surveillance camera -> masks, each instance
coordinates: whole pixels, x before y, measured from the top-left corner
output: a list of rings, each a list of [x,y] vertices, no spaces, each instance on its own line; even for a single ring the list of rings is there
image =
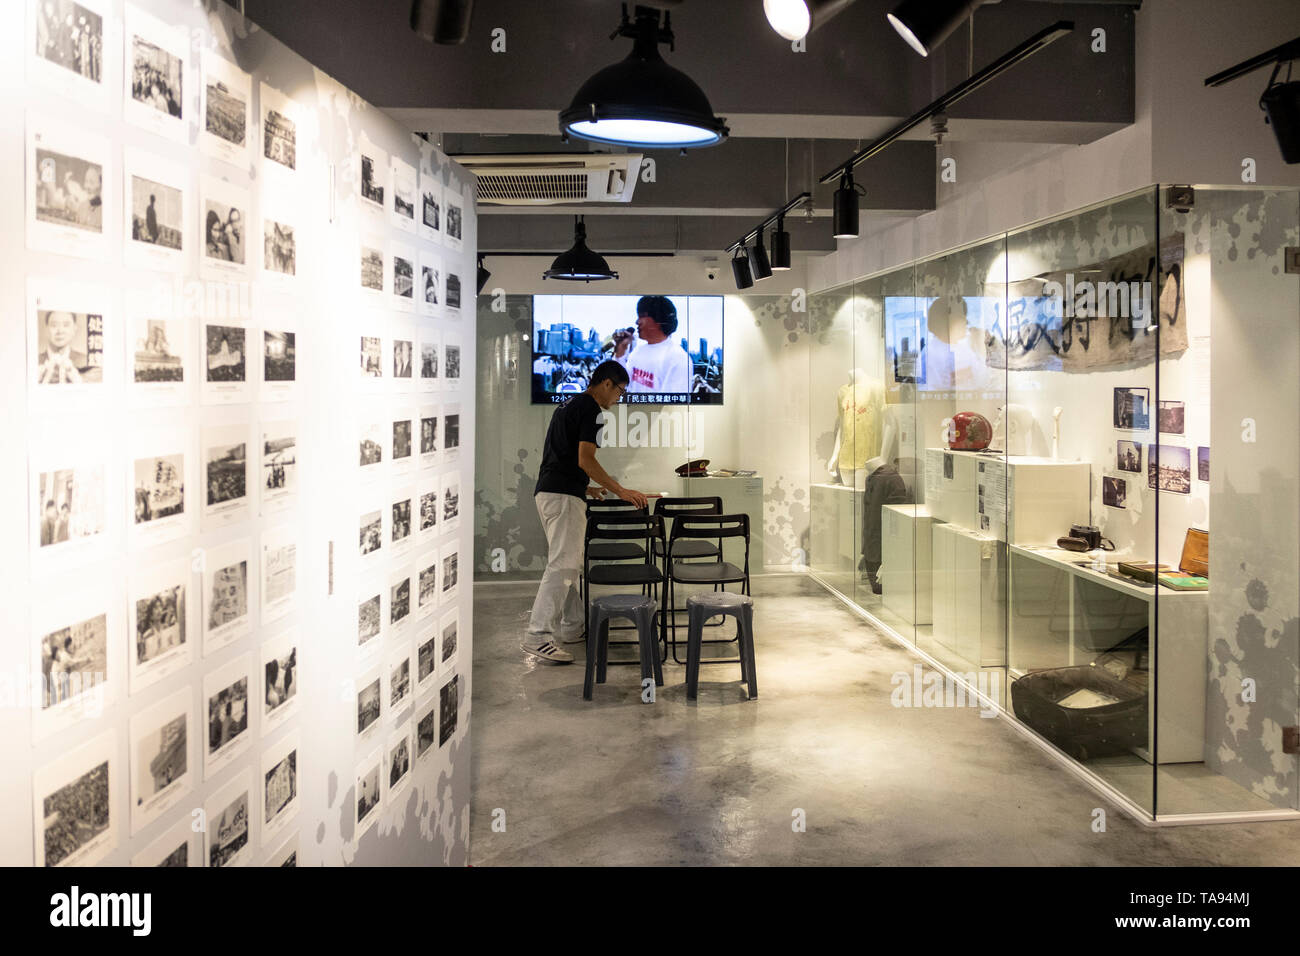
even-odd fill
[[[708,269],[706,275],[707,273],[707,278],[711,281],[716,278],[716,273],[714,269]]]
[[[718,265],[717,260],[711,258],[704,261],[705,275],[709,281],[715,281],[718,271]]]

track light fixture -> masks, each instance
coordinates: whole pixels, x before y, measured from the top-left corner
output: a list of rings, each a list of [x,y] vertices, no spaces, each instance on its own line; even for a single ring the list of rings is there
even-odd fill
[[[982,0],[903,0],[887,16],[888,21],[905,41],[921,56],[926,56],[946,39],[981,4]]]
[[[747,249],[751,273],[754,280],[761,280],[771,277],[773,271],[763,239],[763,229],[759,228],[755,243]]]
[[[491,275],[488,269],[485,267],[483,254],[477,257],[477,286],[476,293],[481,295],[485,286]]]
[[[851,170],[846,168],[842,173],[839,187],[835,191],[833,199],[833,236],[837,239],[857,238],[859,234],[859,193],[866,193],[861,186],[854,183]]]
[[[1206,86],[1219,86],[1273,63],[1274,68],[1268,84],[1259,101],[1260,108],[1266,112],[1266,121],[1272,128],[1285,164],[1300,164],[1300,81],[1291,80],[1292,61],[1300,58],[1300,36],[1209,77],[1204,81]],[[1277,82],[1282,63],[1287,63],[1287,79],[1283,82]]]
[[[464,43],[469,33],[473,8],[473,0],[414,0],[411,11],[410,24],[413,31],[422,38],[439,44],[456,45]]]
[[[773,30],[787,40],[794,41],[801,39],[851,4],[854,0],[763,0],[764,12]]]
[[[614,35],[634,39],[633,50],[626,59],[598,71],[579,88],[569,107],[558,115],[561,133],[601,143],[642,148],[696,148],[718,144],[730,133],[723,119],[715,116],[706,94],[686,74],[666,64],[658,49],[660,43],[674,44],[669,14],[665,12],[660,26],[660,10],[638,4],[630,20],[624,2],[622,21]]]
[[[731,262],[736,286],[739,291],[753,287],[754,281],[751,271],[749,258],[744,254],[744,250],[741,246],[737,251]]]
[[[784,228],[784,215],[778,217],[771,237],[770,264],[773,271],[786,271],[791,269],[791,251],[789,234]]]
[[[575,216],[575,226],[574,245],[567,251],[556,257],[550,269],[543,273],[543,279],[556,279],[568,281],[592,281],[618,278],[618,273],[610,269],[605,259],[587,247],[584,217]]]

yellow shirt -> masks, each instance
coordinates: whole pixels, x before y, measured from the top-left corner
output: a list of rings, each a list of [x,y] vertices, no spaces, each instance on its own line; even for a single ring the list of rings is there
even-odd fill
[[[869,382],[842,385],[837,392],[838,422],[840,437],[840,448],[836,464],[841,469],[861,469],[870,458],[880,453],[882,411],[885,401],[885,394],[882,384]]]

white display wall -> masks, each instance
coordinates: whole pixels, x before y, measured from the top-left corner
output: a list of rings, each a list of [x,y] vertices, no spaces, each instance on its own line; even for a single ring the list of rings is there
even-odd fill
[[[468,837],[470,668],[472,517],[460,518],[461,502],[474,500],[474,390],[460,370],[473,370],[474,184],[466,172],[218,1],[22,0],[4,37],[2,275],[5,425],[10,453],[1,477],[6,600],[1,621],[0,798],[10,811],[0,829],[0,863],[7,865],[463,865]]]

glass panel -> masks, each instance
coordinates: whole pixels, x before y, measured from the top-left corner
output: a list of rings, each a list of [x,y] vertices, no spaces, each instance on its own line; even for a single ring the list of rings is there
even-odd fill
[[[1142,807],[1153,811],[1153,709],[1149,705],[1154,588],[1120,573],[1119,562],[1145,563],[1156,559],[1156,492],[1147,488],[1142,468],[1155,437],[1156,337],[1144,291],[1154,278],[1157,244],[1153,189],[1009,235],[988,365],[1006,372],[1006,403],[998,410],[1000,439],[1006,448],[1005,536],[1009,568],[1006,646],[1013,710],[1017,717]]]
[[[1284,727],[1296,727],[1300,605],[1300,442],[1294,420],[1300,399],[1300,283],[1285,271],[1284,248],[1300,244],[1297,191],[1196,189],[1194,206],[1185,214],[1161,206],[1162,270],[1159,290],[1162,341],[1158,397],[1159,560],[1174,570],[1207,576],[1203,541],[1210,540],[1207,591],[1159,587],[1156,612],[1157,765],[1156,810],[1159,815],[1297,809],[1297,757],[1282,752]],[[1180,588],[1205,586],[1182,575],[1168,581]],[[1176,306],[1183,330],[1162,320]]]
[[[852,285],[813,295],[809,301],[811,334],[809,426],[812,523],[809,562],[813,571],[828,585],[852,600],[858,560],[857,537],[855,529],[854,475],[850,467],[853,445],[852,416],[841,422],[840,396],[852,371],[848,366],[854,354],[853,324],[854,306]]]

